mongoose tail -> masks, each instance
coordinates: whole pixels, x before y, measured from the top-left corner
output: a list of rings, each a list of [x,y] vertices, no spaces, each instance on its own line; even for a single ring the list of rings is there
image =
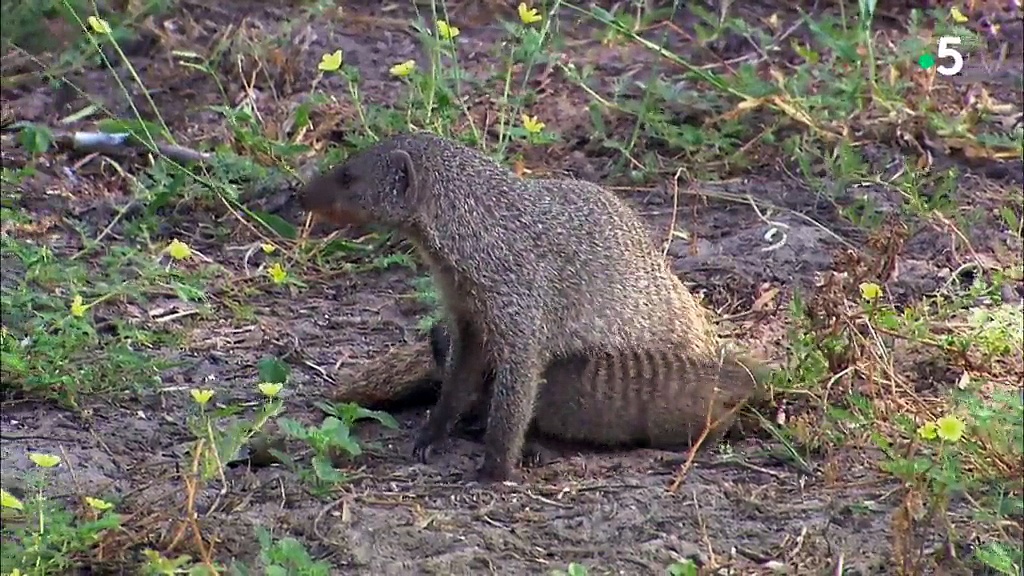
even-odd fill
[[[356,368],[342,372],[338,377],[339,385],[330,395],[331,399],[340,402],[353,402],[371,409],[397,410],[407,407],[427,404],[435,400],[440,386],[440,374],[432,354],[432,342],[418,341],[413,343],[396,345],[387,352]]]

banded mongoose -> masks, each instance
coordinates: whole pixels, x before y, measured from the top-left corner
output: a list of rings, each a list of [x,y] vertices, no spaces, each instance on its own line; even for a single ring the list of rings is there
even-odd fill
[[[519,460],[545,368],[556,358],[612,358],[622,354],[637,354],[636,378],[622,379],[639,387],[633,394],[646,421],[638,432],[650,433],[655,444],[692,415],[693,391],[690,387],[658,388],[654,363],[661,356],[681,359],[696,366],[719,366],[720,344],[707,315],[657,252],[643,223],[622,200],[595,184],[576,180],[522,179],[478,151],[432,133],[415,133],[390,137],[350,157],[344,163],[310,180],[298,193],[302,207],[339,225],[371,223],[397,230],[409,238],[431,270],[441,296],[451,340],[439,398],[414,443],[414,453],[424,461],[484,388],[486,371],[493,371],[480,480],[509,480]],[[610,387],[573,400],[573,389],[553,390],[550,397],[567,404],[560,408],[563,417],[578,420],[620,415],[625,387]],[[638,427],[622,417],[622,427]],[[616,361],[606,366],[625,370]],[[727,367],[736,363],[725,357]]]

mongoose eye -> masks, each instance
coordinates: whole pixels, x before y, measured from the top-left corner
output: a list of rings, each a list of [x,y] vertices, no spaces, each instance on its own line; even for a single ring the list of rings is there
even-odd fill
[[[354,178],[351,172],[344,168],[340,168],[335,171],[334,177],[337,185],[342,186],[348,186],[353,182]]]

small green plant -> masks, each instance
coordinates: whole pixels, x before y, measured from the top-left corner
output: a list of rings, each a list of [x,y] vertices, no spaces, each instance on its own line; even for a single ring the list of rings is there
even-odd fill
[[[285,434],[308,444],[313,450],[314,454],[311,459],[311,471],[301,467],[290,457],[283,454],[277,454],[280,459],[318,492],[329,489],[335,485],[347,481],[347,475],[333,464],[337,456],[353,458],[362,454],[363,450],[362,445],[352,433],[352,428],[356,422],[366,419],[374,420],[385,426],[393,429],[398,427],[397,421],[390,415],[384,412],[369,410],[352,403],[333,405],[318,401],[317,406],[328,415],[319,426],[307,426],[288,418],[281,418],[278,423]]]
[[[225,424],[226,418],[239,412],[239,407],[227,406],[210,411],[207,407],[215,392],[210,389],[191,389],[190,394],[194,402],[196,412],[188,417],[186,424],[197,440],[192,447],[192,459],[197,463],[200,479],[205,482],[217,476],[222,477],[226,463],[234,460],[245,445],[255,436],[261,433],[266,425],[277,418],[284,410],[283,400],[279,396],[289,375],[287,366],[275,358],[267,357],[260,362],[259,371],[261,382],[256,386],[264,400],[258,411],[249,419],[234,419]]]
[[[430,129],[440,134],[467,140],[470,145],[486,145],[465,102],[464,87],[467,75],[460,66],[456,40],[462,32],[452,21],[437,13],[435,6],[432,27],[418,22],[414,26],[431,63],[429,71],[422,71],[413,60],[394,63],[389,69],[389,74],[404,81],[407,91],[397,110],[364,109],[357,98],[359,80],[357,71],[344,63],[342,51],[324,54],[320,66],[321,73],[341,73],[348,85],[354,102],[358,107],[366,136],[350,142],[358,148],[389,133],[406,130],[416,127]],[[502,76],[501,97],[498,103],[498,140],[496,154],[503,157],[510,141],[521,141],[536,145],[542,145],[555,141],[555,135],[546,130],[545,121],[526,111],[531,104],[526,86],[533,67],[543,62],[545,51],[551,38],[549,16],[557,11],[560,3],[556,2],[547,15],[524,4],[517,23],[504,23],[510,41],[499,44],[508,50],[504,55],[505,70]],[[452,131],[463,118],[469,121],[469,135]],[[313,95],[310,101],[326,101],[326,96]],[[515,77],[520,66],[522,78]]]
[[[691,560],[684,560],[684,561],[673,563],[667,567],[667,572],[669,576],[698,576],[698,566]]]
[[[180,555],[174,558],[166,558],[158,552],[150,549],[141,551],[145,560],[140,569],[143,576],[174,576],[184,574],[191,576],[215,576],[221,573],[218,566],[209,566],[205,564],[193,561],[192,557],[188,555]]]
[[[257,535],[260,545],[260,560],[263,568],[260,573],[270,576],[326,576],[332,573],[332,566],[327,562],[314,560],[302,544],[294,538],[288,537],[275,541],[269,531],[262,527],[257,527]],[[249,574],[248,570],[240,571],[241,575]]]
[[[1020,533],[1011,520],[1024,518],[1020,480],[1024,455],[1024,402],[1016,383],[1009,385],[961,378],[945,413],[936,417],[926,407],[916,419],[907,413],[893,416],[892,427],[870,426],[875,420],[872,405],[863,398],[851,400],[851,410],[844,419],[869,429],[873,444],[888,457],[881,467],[905,483],[907,493],[897,526],[895,554],[905,568],[917,566],[919,561],[911,543],[915,525],[930,526],[932,518],[944,526],[948,538],[956,541],[960,536],[950,517],[960,512],[953,506],[961,494],[971,494],[969,509],[976,521],[990,527],[976,555],[977,561],[1003,574],[1019,574],[1021,565]],[[907,307],[901,313],[885,302],[882,287],[872,282],[859,283],[864,319],[877,330],[936,348],[956,358],[967,359],[976,355],[984,365],[1003,357],[1021,356],[1024,337],[1021,326],[1024,321],[1020,307],[979,308],[975,303],[994,292],[992,286],[976,281],[962,298],[938,299],[927,309]],[[946,318],[968,317],[959,330],[939,335],[934,333],[939,314]]]
[[[34,495],[24,502],[6,490],[0,490],[0,510],[3,520],[0,530],[0,562],[5,574],[21,574],[27,576],[39,576],[71,573],[74,568],[86,565],[88,556],[102,546],[104,536],[120,527],[121,517],[113,511],[113,504],[97,497],[85,496],[79,511],[73,511],[64,503],[46,496],[47,477],[50,470],[62,464],[60,457],[51,454],[33,453],[28,456],[38,469],[25,481],[32,490]]]
[[[959,535],[951,520],[951,506],[958,494],[969,493],[978,519],[986,518],[994,530],[984,538],[975,556],[977,561],[1006,576],[1019,574],[1022,566],[1022,549],[1016,536],[1002,528],[1003,519],[1024,517],[1024,505],[1020,504],[1021,495],[1019,486],[1013,486],[1015,481],[1004,477],[999,460],[984,462],[993,455],[988,452],[982,438],[967,434],[967,425],[959,416],[946,415],[934,420],[929,420],[913,430],[906,430],[899,448],[887,438],[876,436],[876,443],[890,459],[882,467],[905,482],[909,493],[926,497],[921,509],[902,511],[900,525],[911,524],[910,514],[920,515],[912,521],[929,524],[931,518],[941,522],[950,538],[956,540]],[[1019,404],[1014,410],[1018,419],[1014,426],[1021,427],[1019,418],[1024,418],[1024,410]],[[911,552],[911,548],[897,545],[897,554]],[[905,565],[913,562],[913,553],[901,559]],[[907,502],[918,502],[916,497],[908,495]],[[1024,453],[1018,450],[1015,456],[1018,460]],[[908,535],[900,534],[896,538],[906,539]]]
[[[589,570],[583,565],[578,563],[572,562],[567,567],[565,571],[556,569],[551,572],[552,576],[587,576]]]
[[[118,317],[103,320],[104,329],[98,329],[94,313],[103,314],[105,306],[127,301],[144,302],[150,290],[175,289],[186,300],[200,300],[202,293],[193,286],[201,281],[201,275],[175,269],[171,262],[163,262],[165,254],[161,252],[154,257],[135,250],[113,249],[93,262],[57,254],[50,248],[4,235],[0,242],[5,261],[5,281],[0,288],[2,328],[0,332],[0,389],[8,395],[18,394],[52,399],[67,407],[77,407],[80,396],[113,390],[143,389],[157,384],[159,371],[170,364],[148,353],[152,347],[175,342],[177,336],[169,331],[141,325]]]

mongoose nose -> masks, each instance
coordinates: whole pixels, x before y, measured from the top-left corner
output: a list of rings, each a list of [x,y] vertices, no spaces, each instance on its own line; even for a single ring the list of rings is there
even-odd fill
[[[334,197],[336,192],[326,179],[324,175],[314,175],[298,188],[296,193],[299,203],[303,210],[313,212],[321,212],[328,209],[334,202]]]
[[[304,211],[312,211],[312,208],[310,204],[308,190],[305,184],[296,191],[296,195],[300,206]]]
[[[314,162],[309,162],[300,169],[299,176],[301,183],[295,192],[297,198],[302,209],[311,212],[314,208],[311,203],[311,187],[315,187],[316,183],[319,182],[322,177]]]

